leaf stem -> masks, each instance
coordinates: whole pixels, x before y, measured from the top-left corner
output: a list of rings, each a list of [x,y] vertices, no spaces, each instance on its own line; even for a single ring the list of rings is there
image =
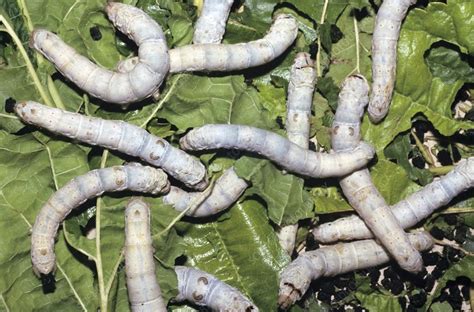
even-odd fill
[[[0,15],[0,21],[4,26],[7,32],[11,37],[18,49],[21,55],[25,62],[25,64],[38,92],[39,92],[42,99],[47,106],[54,107],[52,102],[46,91],[43,87],[35,70],[30,60],[26,51],[23,46],[21,41],[11,26],[3,15]]]
[[[459,246],[456,244],[442,240],[438,240],[433,238],[433,241],[437,244],[443,246],[452,248],[460,251],[467,255],[472,256],[474,256],[474,253],[472,253]]]
[[[358,24],[355,15],[353,16],[354,30],[355,35],[356,57],[356,71],[359,75],[360,71],[360,44]]]
[[[448,173],[454,169],[456,167],[452,165],[448,165],[450,166],[432,167],[428,169],[432,174],[437,176],[442,175],[444,175]]]
[[[15,116],[2,113],[0,113],[0,117],[5,118],[17,120],[19,120],[19,118]]]
[[[411,131],[411,135],[413,136],[416,145],[426,162],[428,163],[430,167],[434,165],[434,160],[429,152],[427,152],[425,145],[421,142],[413,129]]]
[[[474,213],[474,207],[451,207],[441,212],[441,214],[455,214],[470,213]]]
[[[321,56],[321,48],[322,50],[321,37],[319,33],[317,40],[318,50],[316,56],[316,68],[317,76],[320,77],[321,77],[322,73],[321,72],[321,66],[320,62]],[[325,20],[325,18],[328,6],[329,0],[325,0],[321,16],[319,27],[324,24]]]

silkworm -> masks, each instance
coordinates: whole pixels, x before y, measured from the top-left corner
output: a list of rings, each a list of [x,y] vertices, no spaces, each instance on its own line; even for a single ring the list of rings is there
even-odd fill
[[[471,157],[466,160],[462,160],[451,172],[427,185],[390,208],[400,224],[404,228],[410,228],[432,214],[435,210],[448,204],[454,197],[470,188],[474,187],[474,157]],[[326,243],[330,243],[339,240],[350,240],[370,238],[373,236],[371,232],[360,218],[355,215],[350,217],[342,218],[332,222],[324,224],[313,230],[313,234],[316,240]]]
[[[287,105],[286,128],[287,136],[290,141],[305,149],[308,149],[309,141],[311,110],[314,90],[316,82],[316,72],[314,68],[314,63],[309,54],[301,52],[296,55],[294,62],[291,68],[288,88]],[[295,242],[298,224],[285,226],[281,228],[278,234],[280,244],[287,253],[291,255],[293,251]]]
[[[362,240],[349,243],[341,243],[331,246],[323,247],[316,250],[303,253],[287,266],[280,275],[280,286],[278,304],[283,309],[287,309],[303,296],[308,289],[311,282],[323,276],[327,277],[361,269],[374,267],[385,263],[390,260],[390,256],[380,244],[373,240]],[[431,248],[433,244],[433,239],[427,232],[420,232],[415,234],[409,234],[410,243],[418,250],[426,250]]]
[[[175,300],[179,301],[188,301],[199,306],[206,306],[210,308],[214,311],[243,311],[247,312],[254,311],[259,311],[257,307],[238,290],[221,281],[212,275],[197,269],[181,266],[176,266],[175,270],[178,280],[178,289],[179,293]]]
[[[209,196],[195,209],[188,211],[186,215],[194,217],[206,217],[214,215],[226,209],[236,202],[248,186],[247,182],[239,177],[232,167],[225,171],[216,181],[212,190]],[[193,202],[195,198],[201,194],[196,192],[187,192],[179,188],[172,186],[169,193],[163,197],[164,203],[173,205],[176,210],[183,211]]]
[[[343,176],[367,164],[374,154],[373,148],[369,145],[363,142],[358,145],[355,149],[348,152],[330,154],[318,153],[304,149],[281,136],[275,133],[265,130],[253,127],[241,125],[216,124],[214,125],[206,125],[192,130],[180,140],[181,147],[186,150],[199,150],[218,149],[222,148],[243,150],[256,153],[269,159],[289,171],[311,177],[320,177]]]
[[[26,123],[41,127],[50,131],[88,144],[101,146],[140,158],[150,164],[162,168],[169,174],[192,188],[202,190],[207,186],[206,169],[198,160],[179,149],[173,147],[166,140],[152,135],[142,128],[121,121],[100,119],[49,107],[32,101],[17,103],[14,108],[17,115]]]
[[[351,205],[357,212],[380,242],[395,259],[402,268],[410,272],[419,272],[423,266],[421,255],[410,243],[407,235],[400,225],[382,196],[372,182],[369,171],[365,168],[354,172],[338,181],[345,196]],[[365,77],[358,75],[345,78],[339,95],[338,106],[332,128],[332,147],[337,152],[349,151],[360,142],[360,121],[368,101],[369,87]]]
[[[39,213],[33,226],[31,238],[31,253],[33,269],[37,275],[51,273],[55,267],[54,241],[59,226],[69,213],[74,209],[90,199],[99,196],[105,192],[116,192],[126,190],[137,192],[156,194],[167,192],[169,189],[169,183],[166,175],[162,170],[140,165],[136,163],[132,163],[126,165],[94,170],[73,179],[53,194],[44,205]]]
[[[66,44],[56,35],[44,29],[37,29],[32,33],[30,45],[52,62],[61,73],[80,88],[93,96],[111,103],[126,104],[140,100],[156,93],[163,80],[168,72],[170,63],[166,39],[161,28],[154,20],[141,10],[135,7],[121,3],[109,2],[105,9],[109,18],[118,30],[130,37],[138,46],[138,63],[129,72],[115,72],[99,67],[88,59],[80,55],[71,47]]]
[[[298,32],[298,27],[296,19],[290,15],[286,14],[278,14],[268,33],[261,39],[245,43],[233,44],[198,44],[188,45],[176,48],[169,51],[170,59],[170,73],[201,71],[230,71],[244,69],[265,64],[273,60],[282,54],[294,41]]]
[[[156,279],[150,224],[150,206],[141,198],[132,198],[127,204],[125,211],[125,267],[127,290],[130,304],[132,312],[150,312],[154,311],[165,312],[167,311],[166,305],[162,297],[160,287]]]
[[[204,0],[204,2],[201,13],[195,25],[195,29],[193,39],[193,44],[215,44],[220,43],[224,35],[226,24],[233,2],[233,0]]]
[[[372,90],[368,111],[370,119],[375,123],[380,122],[387,114],[391,100],[395,83],[396,69],[397,47],[401,24],[407,12],[408,8],[416,2],[416,0],[384,0],[377,13],[373,35],[372,46],[372,75],[373,79]]]

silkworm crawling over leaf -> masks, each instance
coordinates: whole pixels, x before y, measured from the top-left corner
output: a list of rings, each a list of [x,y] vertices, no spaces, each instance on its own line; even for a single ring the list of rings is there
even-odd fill
[[[146,130],[122,121],[100,119],[49,107],[32,101],[15,104],[15,112],[26,123],[41,127],[50,131],[88,144],[101,146],[140,158],[151,165],[163,168],[166,172],[190,187],[201,190],[207,186],[207,182],[205,167],[195,158],[172,146],[165,140],[150,134]]]
[[[363,142],[353,150],[347,152],[330,154],[318,153],[304,149],[281,136],[275,133],[265,130],[253,127],[241,125],[232,125],[217,124],[213,125],[206,125],[192,130],[180,140],[181,147],[186,150],[233,149],[243,150],[259,154],[271,160],[289,171],[306,176],[319,178],[339,176],[345,175],[366,165],[369,160],[373,157],[374,151],[371,146]]]
[[[187,301],[200,306],[206,306],[210,308],[214,311],[243,311],[247,312],[254,311],[259,311],[257,307],[248,299],[236,289],[219,280],[214,276],[197,269],[180,266],[176,266],[175,270],[178,280],[178,287],[179,293],[175,300],[180,301]]]
[[[141,198],[132,198],[128,203],[125,212],[125,269],[127,281],[127,291],[132,312],[150,312],[154,311],[163,312],[167,311],[165,302],[162,297],[160,287],[156,280],[150,224],[150,209],[148,204]]]
[[[412,272],[419,272],[423,266],[421,255],[410,243],[406,234],[400,225],[382,196],[372,182],[369,171],[365,168],[352,173],[339,181],[341,187],[346,198],[381,243],[395,259],[403,269]],[[368,101],[368,95],[369,87],[366,80],[363,76],[358,75],[345,78],[339,95],[338,106],[332,128],[332,146],[337,153],[353,149],[360,141],[360,121]]]
[[[140,100],[156,93],[169,69],[169,57],[166,39],[160,27],[154,20],[139,9],[129,5],[109,1],[105,9],[109,18],[120,31],[130,37],[138,46],[138,61],[129,72],[115,72],[99,67],[86,58],[80,55],[72,48],[65,43],[56,35],[44,29],[36,29],[31,36],[31,45],[53,63],[60,72],[82,89],[93,96],[111,103],[126,104]]]
[[[244,69],[265,64],[273,60],[282,54],[294,41],[298,32],[298,27],[296,19],[290,15],[284,14],[278,14],[275,19],[269,31],[262,39],[245,43],[233,44],[200,44],[188,45],[176,48],[169,51],[170,57],[170,73],[184,72],[205,71],[230,71]]]
[[[409,7],[414,4],[417,0],[384,0],[377,13],[373,35],[372,44],[372,74],[373,78],[372,91],[368,111],[370,119],[376,123],[380,122],[386,115],[389,109],[390,104],[395,83],[397,54],[397,44],[400,32],[400,27]]]
[[[236,202],[248,186],[248,184],[235,173],[233,166],[225,171],[216,181],[212,190],[209,196],[195,209],[188,211],[186,215],[194,217],[206,217],[214,215],[226,209]],[[179,188],[172,186],[169,193],[165,196],[163,198],[164,203],[173,205],[176,210],[181,211],[185,211],[200,193],[194,192],[187,192]]]
[[[410,228],[430,215],[437,209],[446,205],[456,196],[474,186],[474,156],[466,160],[462,160],[451,172],[427,185],[390,208],[403,228]],[[371,238],[373,235],[362,220],[356,216],[352,216],[339,219],[335,221],[321,225],[312,231],[316,240],[325,243],[329,243],[340,240],[350,240]]]
[[[291,68],[288,88],[287,105],[286,128],[287,135],[289,140],[303,148],[308,150],[309,141],[311,110],[314,90],[316,82],[316,72],[313,61],[308,53],[301,52],[296,55],[294,62]],[[285,226],[281,228],[278,234],[280,245],[291,255],[294,249],[295,242],[298,226],[298,224]]]
[[[385,263],[390,260],[390,256],[381,245],[373,240],[364,240],[348,243],[342,243],[332,246],[323,247],[316,250],[303,253],[286,267],[280,275],[280,286],[278,303],[281,308],[287,309],[303,296],[310,286],[311,281],[324,276],[332,276],[356,270],[374,267]],[[429,234],[425,232],[421,232],[416,234],[409,234],[410,243],[418,250],[426,250],[431,248],[433,244],[433,240]]]
[[[99,196],[105,192],[116,192],[126,190],[137,192],[156,194],[169,191],[169,183],[166,175],[162,170],[140,165],[136,163],[132,163],[126,165],[94,170],[73,179],[52,195],[44,205],[39,213],[33,226],[31,238],[31,256],[34,270],[36,274],[49,274],[54,270],[55,266],[54,241],[58,228],[61,223],[71,211],[89,199]]]
[[[193,39],[193,43],[198,44],[206,43],[213,44],[220,43],[225,32],[226,23],[234,0],[204,0],[204,2],[200,16],[195,25],[195,29]]]

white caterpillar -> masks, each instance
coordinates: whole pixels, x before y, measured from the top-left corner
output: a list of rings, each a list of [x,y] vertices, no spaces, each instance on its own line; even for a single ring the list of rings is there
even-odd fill
[[[166,140],[152,135],[142,128],[121,121],[100,119],[49,107],[32,101],[15,104],[15,112],[24,122],[47,129],[47,130],[88,144],[101,146],[140,158],[148,163],[162,168],[168,173],[188,186],[202,191],[207,185],[206,169],[198,160],[179,149],[173,147]]]
[[[474,186],[474,156],[466,160],[462,160],[451,172],[427,185],[423,188],[409,196],[392,207],[391,209],[396,218],[403,228],[410,228],[433,213],[437,209],[446,205],[456,196]],[[342,218],[332,222],[324,224],[313,230],[313,234],[315,239],[324,243],[329,243],[340,240],[350,240],[371,238],[373,235],[362,220],[357,216]]]
[[[167,312],[166,305],[162,297],[160,287],[156,279],[150,224],[150,209],[148,204],[141,198],[132,198],[128,203],[125,210],[125,267],[128,296],[132,312]]]
[[[199,150],[218,149],[222,148],[243,150],[259,154],[273,161],[289,171],[311,177],[316,177],[320,178],[346,175],[366,165],[368,161],[372,158],[374,151],[371,146],[363,142],[354,149],[348,152],[330,154],[318,153],[304,149],[281,136],[275,133],[254,127],[239,125],[216,124],[214,125],[206,125],[192,130],[180,140],[181,147],[186,150]]]
[[[303,296],[309,287],[311,281],[323,277],[333,276],[351,271],[378,266],[389,261],[390,256],[383,247],[373,240],[363,240],[349,243],[341,243],[331,246],[324,247],[316,250],[303,253],[286,267],[280,275],[280,286],[278,304],[283,309],[287,309]],[[433,239],[427,232],[421,232],[416,234],[409,234],[409,239],[411,243],[419,251],[430,249],[433,244]]]
[[[159,25],[150,17],[139,9],[129,5],[109,1],[105,9],[109,18],[120,31],[130,37],[138,46],[138,63],[128,72],[115,72],[99,67],[86,58],[80,55],[72,48],[62,41],[57,35],[42,29],[38,29],[33,32],[31,38],[31,45],[53,63],[62,74],[88,93],[105,101],[112,103],[125,104],[137,101],[156,93],[163,80],[168,72],[170,64],[166,39]]]
[[[313,95],[316,82],[316,72],[314,68],[314,63],[309,54],[301,52],[296,55],[293,66],[291,68],[288,88],[287,105],[286,128],[288,139],[292,142],[308,150],[311,112]],[[278,236],[280,244],[287,253],[291,255],[294,248],[298,224],[285,226],[281,228]]]
[[[261,39],[247,43],[231,44],[212,44],[214,43],[188,45],[176,48],[169,51],[170,59],[170,73],[200,71],[230,71],[244,69],[265,64],[273,60],[282,54],[294,41],[298,32],[298,27],[296,19],[290,15],[284,14],[279,14],[275,19],[268,33]]]
[[[412,272],[419,272],[423,266],[421,255],[410,243],[407,236],[381,195],[373,184],[368,169],[365,168],[352,173],[339,181],[344,194],[351,205],[357,212],[377,238],[403,269]],[[358,75],[345,78],[339,95],[338,106],[332,128],[332,147],[337,153],[353,149],[360,141],[360,121],[368,101],[369,87],[365,77]]]
[[[220,43],[224,35],[227,20],[234,0],[204,0],[201,14],[196,23],[193,39],[193,43],[198,44],[216,44]]]
[[[73,179],[52,195],[44,205],[39,213],[33,226],[31,240],[31,254],[34,272],[38,275],[51,273],[55,267],[54,241],[58,228],[61,223],[71,211],[89,199],[99,196],[105,192],[114,192],[126,190],[137,192],[156,194],[169,191],[169,183],[166,175],[162,170],[140,165],[136,163],[126,165],[94,170]]]
[[[197,269],[180,266],[176,266],[175,270],[178,280],[178,287],[179,293],[175,300],[180,301],[187,301],[200,306],[206,306],[210,308],[214,311],[235,311],[256,312],[260,310],[248,299],[236,289],[221,281],[212,275]]]
[[[225,171],[216,181],[212,190],[209,196],[195,209],[188,211],[186,215],[194,217],[207,217],[218,213],[230,207],[242,194],[249,185],[235,173],[233,166]],[[173,205],[176,210],[181,211],[186,210],[191,203],[193,203],[195,198],[201,194],[196,192],[193,193],[187,192],[179,188],[172,186],[168,194],[162,198],[164,203]]]
[[[368,111],[371,121],[378,123],[386,116],[389,108],[395,83],[396,69],[397,47],[401,24],[407,12],[408,8],[416,2],[416,0],[384,0],[377,13],[373,35],[372,48],[372,74],[373,78],[372,91]]]

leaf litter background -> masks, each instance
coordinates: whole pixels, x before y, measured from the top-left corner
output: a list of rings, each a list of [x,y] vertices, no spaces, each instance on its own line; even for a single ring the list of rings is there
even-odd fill
[[[346,76],[359,70],[370,79],[370,49],[375,10],[380,1],[356,0],[329,0],[326,19],[321,23],[324,0],[254,0],[238,1],[229,19],[224,42],[233,43],[258,39],[266,33],[275,12],[290,12],[298,18],[300,31],[297,41],[290,50],[270,64],[257,68],[226,74],[178,74],[169,76],[157,103],[150,100],[134,105],[124,112],[90,98],[55,72],[55,68],[27,46],[29,34],[33,28],[42,27],[55,32],[66,42],[102,66],[113,68],[118,61],[132,55],[134,47],[124,36],[116,33],[102,11],[105,1],[93,0],[16,0],[0,0],[1,27],[0,40],[0,126],[0,169],[0,311],[94,311],[98,310],[128,311],[122,253],[125,204],[130,194],[112,194],[87,203],[69,217],[58,234],[56,283],[45,288],[32,272],[29,251],[31,226],[40,208],[52,193],[72,178],[95,168],[120,164],[131,159],[126,156],[83,145],[22,125],[11,112],[11,104],[20,100],[34,100],[65,109],[108,119],[122,119],[142,127],[175,143],[187,129],[210,123],[230,123],[251,125],[284,134],[285,97],[291,63],[297,51],[310,51],[315,56],[319,39],[321,73],[314,98],[312,133],[321,149],[330,150],[329,129],[337,103],[338,86]],[[239,289],[265,311],[276,311],[278,272],[291,260],[278,245],[274,227],[302,220],[297,244],[304,246],[310,225],[339,217],[351,209],[342,197],[336,180],[306,180],[284,173],[268,161],[238,152],[227,151],[214,154],[199,154],[213,176],[234,164],[239,174],[253,184],[233,207],[221,215],[204,220],[183,219],[167,232],[161,232],[178,215],[172,208],[163,204],[160,198],[147,198],[153,205],[152,222],[159,281],[167,300],[176,294],[176,279],[172,269],[176,263],[194,266],[213,274]],[[378,158],[370,168],[374,181],[388,202],[393,204],[433,180],[431,170],[415,168],[409,158],[427,154],[410,139],[410,130],[416,122],[426,122],[439,140],[438,150],[446,150],[454,157],[453,145],[463,157],[472,156],[472,121],[453,118],[453,106],[461,100],[468,100],[474,77],[473,63],[474,43],[474,2],[467,0],[423,1],[410,12],[403,25],[398,48],[398,64],[396,88],[389,116],[379,125],[372,125],[365,117],[363,125],[364,139],[376,146]],[[124,2],[140,7],[158,21],[165,31],[170,48],[191,43],[199,1],[141,0]],[[371,286],[370,279],[362,274],[356,274],[356,289],[340,300],[331,300],[333,309],[348,304],[374,310],[401,311],[399,297],[419,293],[415,286],[395,296],[379,284]],[[470,254],[451,264],[419,310],[450,311],[451,305],[436,300],[448,281],[464,276],[472,280],[474,273],[474,260]],[[446,223],[443,217],[434,216],[423,225],[427,230],[435,227],[449,233],[460,227],[472,227],[474,223],[474,200],[467,193],[441,212],[461,212],[455,225]],[[328,302],[317,301],[313,291],[293,311],[324,311],[331,308]],[[463,248],[474,252],[473,236],[468,230],[463,238]],[[171,305],[171,311],[193,311],[186,305]]]

